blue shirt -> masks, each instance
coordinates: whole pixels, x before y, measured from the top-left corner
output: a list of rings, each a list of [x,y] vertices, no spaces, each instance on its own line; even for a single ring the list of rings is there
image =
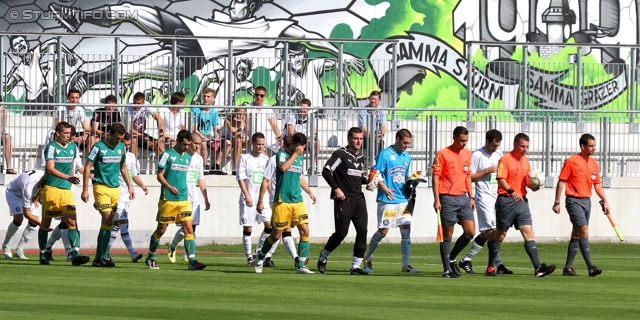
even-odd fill
[[[381,132],[381,126],[386,125],[387,121],[387,117],[386,112],[381,110],[377,110],[377,108],[373,108],[366,106],[372,110],[363,110],[359,111],[358,116],[358,127],[362,128],[364,126],[368,126],[373,123],[373,128],[368,128],[370,132],[378,133]],[[371,124],[371,117],[374,120]],[[374,115],[373,111],[377,111]]]
[[[385,203],[394,204],[406,202],[408,201],[404,191],[405,181],[409,175],[409,170],[411,162],[411,156],[405,151],[399,153],[391,146],[380,152],[376,162],[376,166],[382,177],[386,187],[393,191],[394,200],[389,200],[382,189],[378,188],[377,200]]]
[[[196,123],[196,127],[202,134],[207,135],[211,135],[214,127],[219,125],[219,119],[218,112],[214,108],[210,108],[208,112],[204,112],[199,108],[193,108],[192,111],[193,115],[192,115],[194,123]]]

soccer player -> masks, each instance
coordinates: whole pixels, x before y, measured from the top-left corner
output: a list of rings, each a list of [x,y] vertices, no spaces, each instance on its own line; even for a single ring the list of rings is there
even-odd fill
[[[554,272],[556,267],[554,264],[548,266],[544,263],[540,263],[532,225],[532,220],[526,195],[526,177],[530,169],[529,161],[526,156],[529,146],[529,137],[523,133],[519,133],[514,137],[513,150],[502,157],[499,162],[497,175],[498,185],[498,197],[496,201],[496,233],[493,239],[488,242],[489,254],[488,266],[485,273],[486,276],[496,276],[495,261],[500,249],[500,245],[504,239],[509,228],[513,226],[520,231],[524,239],[524,247],[534,267],[534,276],[543,277]]]
[[[193,219],[192,223],[194,242],[196,228],[200,223],[200,210],[201,208],[198,193],[198,188],[204,197],[205,211],[210,210],[210,205],[206,188],[206,183],[204,179],[204,162],[202,157],[198,154],[199,150],[202,146],[203,140],[202,136],[196,132],[192,132],[192,143],[187,147],[186,152],[192,157],[189,166],[187,174],[187,187],[190,204],[193,214]],[[185,238],[185,232],[181,223],[176,223],[179,227],[170,246],[170,250],[168,254],[168,258],[171,263],[176,263],[175,253],[177,245]],[[183,263],[188,264],[189,262],[187,251],[185,249]]]
[[[192,157],[186,151],[192,141],[192,136],[190,132],[186,130],[180,130],[177,135],[175,145],[164,152],[159,159],[157,178],[161,185],[161,191],[156,220],[157,222],[157,227],[150,239],[149,254],[146,259],[146,265],[151,269],[159,269],[155,257],[155,252],[159,245],[161,237],[166,231],[168,223],[180,223],[185,233],[184,242],[185,250],[187,251],[189,260],[188,267],[189,270],[201,270],[206,268],[206,263],[198,262],[195,257],[196,251],[196,246],[193,233],[193,228],[192,224],[193,218],[188,196],[187,179],[187,175]]]
[[[286,149],[278,151],[276,155],[276,187],[274,195],[274,203],[272,209],[272,233],[268,236],[261,249],[257,254],[254,263],[255,273],[262,273],[264,259],[274,243],[280,239],[285,229],[297,226],[300,233],[300,242],[298,248],[299,259],[296,268],[296,273],[313,273],[306,265],[310,247],[309,240],[308,216],[301,192],[301,185],[303,169],[302,164],[304,150],[308,140],[303,133],[295,133],[292,137],[292,144]],[[258,204],[262,207],[263,199],[259,197]],[[315,196],[311,195],[312,202],[316,202]],[[258,211],[262,212],[263,208],[258,207]]]
[[[495,204],[497,196],[498,184],[496,177],[498,162],[503,155],[502,151],[499,149],[502,140],[502,136],[501,132],[495,129],[490,129],[486,134],[485,145],[472,153],[471,178],[476,185],[475,192],[475,199],[478,222],[480,232],[475,238],[465,256],[460,260],[459,267],[463,268],[467,273],[473,273],[471,260],[483,247],[488,240],[492,239],[495,233],[496,223]],[[505,267],[498,254],[495,261],[498,274],[512,274],[513,272]]]
[[[557,182],[555,200],[552,209],[556,214],[560,214],[560,200],[563,188],[566,183],[565,200],[565,205],[573,227],[569,244],[566,263],[563,272],[563,276],[578,276],[572,265],[579,248],[586,263],[589,276],[594,277],[601,274],[602,270],[592,264],[588,239],[588,228],[591,206],[592,186],[603,203],[603,209],[605,214],[609,213],[610,208],[602,186],[598,163],[593,157],[596,145],[595,137],[590,134],[583,134],[579,141],[581,152],[570,157],[565,161]]]
[[[119,233],[130,255],[132,262],[136,262],[144,256],[136,252],[132,244],[131,238],[129,234],[129,223],[128,216],[130,205],[130,198],[129,189],[124,177],[121,173],[119,176],[120,192],[115,215],[113,217],[113,224],[111,228],[111,239],[110,237],[109,247],[111,247],[116,239]],[[145,185],[138,175],[138,169],[136,163],[136,156],[130,152],[132,144],[132,140],[129,133],[126,132],[122,140],[126,150],[126,158],[125,163],[130,179],[144,191],[146,196],[149,192],[149,190]]]
[[[45,265],[50,264],[46,257],[46,250],[48,231],[52,218],[61,216],[68,229],[68,236],[73,248],[72,255],[72,265],[78,266],[86,263],[91,259],[87,256],[80,255],[80,237],[76,223],[76,209],[74,197],[70,189],[72,184],[80,184],[80,179],[72,175],[75,155],[77,147],[74,143],[70,143],[71,127],[69,123],[63,121],[56,124],[55,141],[50,142],[45,148],[44,153],[46,164],[46,171],[43,189],[41,195],[42,210],[43,214],[38,235],[40,254],[40,264]]]
[[[410,233],[412,214],[405,211],[408,203],[408,199],[405,193],[405,180],[410,176],[409,172],[411,157],[406,150],[412,141],[412,133],[406,129],[397,130],[395,144],[383,150],[377,156],[376,167],[382,178],[378,183],[377,208],[378,229],[372,237],[367,251],[364,257],[364,271],[369,273],[373,272],[372,257],[380,243],[387,234],[389,228],[399,227],[401,235],[401,246],[403,267],[402,272],[416,273],[420,272],[410,266],[411,244]]]
[[[126,132],[124,126],[119,123],[115,123],[111,127],[107,138],[95,143],[88,155],[84,170],[82,199],[86,204],[89,200],[89,180],[92,178],[93,191],[95,206],[101,215],[101,227],[99,231],[97,241],[96,253],[92,266],[97,267],[114,267],[115,265],[109,255],[111,233],[114,217],[113,212],[118,203],[120,192],[119,172],[127,186],[130,200],[134,199],[135,195],[126,163],[126,147],[121,142]],[[93,179],[91,172],[94,168]]]
[[[32,198],[33,192],[39,182],[44,175],[44,170],[31,170],[20,174],[8,184],[6,192],[6,200],[9,207],[9,212],[13,220],[8,226],[2,247],[5,258],[9,259],[13,257],[17,259],[28,260],[24,253],[23,247],[31,238],[40,223],[38,216],[39,210],[33,205]],[[28,224],[23,233],[17,246],[12,254],[9,242],[18,230],[26,216]]]
[[[446,278],[459,278],[461,274],[456,262],[457,254],[465,248],[468,243],[472,240],[475,233],[475,222],[473,212],[475,208],[475,201],[472,195],[471,168],[471,152],[465,148],[468,141],[469,133],[465,127],[459,126],[453,130],[453,144],[437,152],[432,167],[434,204],[434,209],[441,212],[444,241],[440,243],[440,253],[444,271],[442,276]],[[450,247],[454,228],[457,222],[463,227],[463,235],[458,238],[453,248]]]
[[[239,202],[239,222],[243,229],[243,236],[242,240],[247,258],[247,264],[252,265],[254,261],[254,253],[252,250],[251,238],[252,228],[255,222],[264,224],[264,229],[261,234],[256,248],[256,252],[260,250],[265,240],[272,232],[270,221],[272,216],[270,207],[265,207],[267,208],[258,214],[257,207],[257,202],[264,175],[266,164],[269,159],[264,153],[265,137],[262,133],[258,132],[251,137],[252,148],[250,152],[242,156],[237,164],[236,179],[241,190]],[[265,257],[264,266],[269,267],[276,267],[271,257],[277,246],[280,241],[276,241]]]
[[[354,251],[350,273],[354,275],[367,275],[369,274],[360,268],[366,248],[368,215],[365,198],[362,192],[362,184],[367,184],[367,179],[363,174],[364,158],[359,152],[362,146],[363,136],[363,130],[357,127],[353,127],[348,132],[348,146],[335,151],[326,163],[322,173],[323,177],[331,188],[331,197],[334,201],[334,217],[335,231],[330,237],[320,254],[317,264],[318,269],[321,273],[325,273],[328,256],[341,244],[348,233],[350,221],[352,222],[356,231],[356,238],[354,246]]]

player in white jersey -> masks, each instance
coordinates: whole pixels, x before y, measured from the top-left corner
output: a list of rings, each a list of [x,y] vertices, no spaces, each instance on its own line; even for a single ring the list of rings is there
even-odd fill
[[[120,193],[115,215],[114,215],[109,246],[112,247],[119,233],[131,257],[132,262],[136,262],[144,256],[134,250],[129,232],[129,222],[128,217],[131,200],[129,194],[128,187],[121,174],[119,175],[120,187]],[[139,176],[138,169],[136,163],[136,156],[130,152],[131,148],[131,137],[129,133],[125,133],[124,137],[122,141],[126,148],[126,160],[125,165],[129,172],[129,176],[133,182],[141,188],[142,188],[146,196],[149,192],[149,189],[145,185]]]
[[[260,214],[256,209],[265,169],[268,158],[264,153],[265,143],[265,136],[261,132],[257,132],[252,135],[251,139],[252,147],[251,152],[244,155],[240,158],[236,167],[236,178],[241,190],[239,202],[239,222],[243,227],[243,243],[247,259],[247,264],[252,265],[256,253],[262,246],[265,240],[272,231],[270,223],[271,217],[271,211],[270,207]],[[264,229],[261,234],[255,251],[252,251],[251,236],[253,224],[257,223],[264,223]],[[267,254],[264,262],[264,266],[269,267],[275,267],[271,257],[279,242],[276,242]]]
[[[472,153],[471,178],[475,185],[475,198],[478,226],[480,234],[476,236],[465,256],[460,260],[459,267],[463,269],[468,273],[474,273],[472,267],[471,259],[481,250],[486,242],[494,238],[496,227],[496,216],[495,205],[498,194],[498,182],[496,178],[497,174],[498,163],[504,154],[499,149],[502,138],[501,132],[495,129],[491,129],[486,134],[485,145]],[[498,274],[511,274],[514,273],[502,264],[499,253],[495,260]]]
[[[2,244],[3,253],[6,259],[13,258],[26,260],[28,259],[24,254],[23,247],[31,238],[40,223],[38,216],[40,207],[36,207],[32,202],[33,190],[37,188],[38,183],[44,175],[44,170],[32,170],[20,174],[12,181],[8,185],[6,191],[6,200],[9,206],[9,212],[12,217],[12,221],[7,228],[5,239]],[[18,230],[26,216],[28,223],[17,246],[12,254],[9,242]]]
[[[192,143],[187,147],[186,151],[191,157],[187,174],[187,183],[188,195],[192,211],[193,219],[192,223],[194,236],[194,241],[196,234],[196,228],[200,223],[200,215],[201,207],[198,194],[198,188],[204,199],[205,207],[205,211],[210,210],[210,201],[209,203],[206,187],[206,183],[204,179],[204,161],[199,153],[203,138],[198,132],[192,132]],[[175,253],[177,245],[184,239],[185,234],[181,224],[175,224],[179,227],[170,246],[170,250],[168,254],[168,258],[171,263],[175,263],[176,260]],[[189,258],[185,249],[183,260],[183,264],[189,264]]]
[[[269,208],[271,208],[274,202],[274,198],[276,185],[276,154],[268,160],[263,173],[263,181],[260,190],[259,199],[264,197],[264,195],[268,190],[269,194]],[[291,257],[294,263],[294,267],[298,268],[299,256],[298,257],[296,246],[291,233],[292,229],[289,227],[284,230],[281,239],[282,244],[284,245]],[[315,204],[315,197],[303,178],[301,180],[301,187],[312,199]],[[283,138],[282,150],[288,148],[292,142],[292,136],[290,135]],[[257,206],[258,211],[262,210],[264,212],[264,208],[260,208],[260,205]]]

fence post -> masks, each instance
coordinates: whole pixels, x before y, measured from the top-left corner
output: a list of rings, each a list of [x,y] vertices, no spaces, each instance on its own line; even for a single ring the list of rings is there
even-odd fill
[[[177,58],[177,40],[173,38],[172,43],[171,53],[172,55],[172,63],[171,61],[172,69],[172,77],[171,81],[172,85],[172,92],[174,92],[178,90],[177,70],[177,62],[176,64]]]
[[[0,34],[0,97],[1,97],[7,94],[4,90],[5,86],[4,84],[5,80],[4,78],[5,74],[4,53],[5,52],[4,47],[4,36]],[[4,152],[5,152],[4,148],[0,148],[0,185],[4,185],[4,175],[3,177],[4,169]],[[2,120],[0,117],[0,123]],[[7,110],[6,112],[8,112],[8,108]]]
[[[115,40],[114,51],[114,74],[115,72],[114,79],[114,88],[113,90],[116,97],[120,98],[120,74],[121,74],[120,70],[121,66],[120,61],[119,44],[120,40],[118,36],[113,39]],[[120,101],[120,103],[129,103],[126,101]]]
[[[581,47],[577,46],[576,69],[576,102],[575,109],[580,111],[583,108],[581,99],[582,93],[582,80],[583,72]],[[582,113],[579,112],[577,116],[576,127],[576,132],[580,133],[584,132],[584,124],[582,120]]]
[[[547,116],[546,119],[545,142],[545,183],[545,187],[549,188],[553,188],[554,184],[554,177],[551,176],[551,161],[553,144],[552,139],[552,120],[551,116]]]
[[[315,160],[316,147],[315,138],[315,130],[316,126],[315,121],[316,121],[315,112],[312,111],[307,114],[307,121],[310,122],[309,134],[308,136],[310,148],[310,161],[311,167],[309,172],[308,181],[308,185],[311,187],[318,187],[318,176],[314,173],[316,173],[316,166],[318,165]]]
[[[610,143],[610,127],[609,118],[605,117],[602,122],[603,127],[602,132],[603,140],[601,153],[602,153],[602,161],[603,165],[602,168],[602,185],[607,188],[611,187],[611,177],[609,177],[610,161],[611,158],[609,153]]]
[[[429,115],[429,132],[428,139],[427,160],[428,158],[427,169],[426,171],[430,177],[431,173],[431,164],[432,164],[436,146],[435,145],[436,120],[434,115]],[[428,179],[428,186],[431,187],[433,182],[432,179]]]
[[[529,46],[523,46],[522,54],[523,74],[522,73],[523,84],[521,89],[522,91],[522,109],[528,109],[529,103],[529,97],[528,90],[529,92],[528,74],[529,70],[528,61],[528,50]],[[522,117],[523,122],[527,121],[528,113],[525,112]]]
[[[289,55],[288,57],[289,49],[289,42],[284,42],[283,47],[283,63],[284,69],[282,73],[283,81],[283,87],[281,88],[283,91],[283,101],[285,107],[289,105],[289,79],[290,81],[289,72]],[[278,87],[276,88],[276,96],[277,94]],[[283,114],[282,110],[279,114]]]
[[[466,43],[467,65],[468,70],[467,79],[467,113],[466,126],[469,131],[474,131],[474,126],[472,122],[472,115],[471,111],[473,108],[473,83],[475,71],[472,60],[473,55],[472,50],[472,43]]]
[[[337,96],[336,107],[342,107],[343,101],[343,83],[342,78],[344,67],[344,63],[343,58],[344,60],[343,44],[341,41],[338,45],[338,56],[337,73],[336,77],[337,81],[337,92],[338,92]],[[344,113],[339,110],[338,114]]]
[[[392,102],[391,104],[394,109],[392,112],[392,119],[394,122],[397,120],[397,116],[395,108],[396,108],[397,98],[397,47],[397,43],[394,43],[393,48],[393,54],[391,62],[392,62],[393,85],[392,90]]]
[[[56,88],[56,95],[55,99],[57,103],[63,103],[63,97],[67,95],[64,93],[62,88],[62,84],[64,77],[62,73],[62,60],[63,62],[62,55],[62,43],[61,36],[56,36],[56,58],[57,56],[56,63],[56,75],[57,79]],[[56,109],[49,106],[48,105],[47,109],[51,109],[55,110]],[[65,100],[64,102],[66,102],[66,98]]]
[[[637,48],[631,48],[631,60],[629,74],[629,79],[628,83],[631,84],[628,86],[629,90],[630,110],[633,111],[637,110],[637,103],[636,98],[637,94],[636,85],[636,80],[638,75],[637,64]],[[631,112],[629,115],[629,133],[640,133],[640,125],[635,122],[636,114]]]
[[[233,60],[233,40],[228,40],[228,50],[227,54],[226,73],[226,77],[227,81],[225,81],[226,91],[227,95],[227,100],[222,103],[232,109],[232,103],[234,100],[231,96],[235,94],[232,87],[232,80],[230,79],[234,79],[233,71],[235,64]]]

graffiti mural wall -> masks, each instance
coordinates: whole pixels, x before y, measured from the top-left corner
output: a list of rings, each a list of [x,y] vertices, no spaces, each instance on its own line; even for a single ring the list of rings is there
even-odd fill
[[[614,110],[638,109],[629,91],[636,86],[634,66],[639,62],[640,51],[632,47],[611,47],[607,45],[640,43],[639,19],[640,1],[624,0],[328,0],[321,1],[293,0],[148,0],[142,4],[113,0],[0,0],[0,30],[13,34],[3,36],[2,95],[6,101],[53,102],[71,87],[84,92],[82,103],[92,103],[115,91],[127,103],[136,92],[143,92],[150,103],[165,104],[172,91],[182,90],[192,104],[199,104],[203,89],[210,87],[217,91],[216,105],[239,105],[251,101],[255,86],[268,87],[267,101],[273,105],[294,105],[306,97],[317,106],[364,105],[370,90],[382,90],[387,98],[386,104],[393,105],[392,94],[397,88],[397,106],[407,108],[466,108],[469,88],[475,108],[515,108]],[[338,65],[338,44],[323,39],[397,40],[397,83],[392,72],[393,45],[389,43],[345,42],[343,46],[345,65]],[[233,58],[228,60],[228,41],[194,37],[202,36],[247,37],[254,39],[235,39],[232,46]],[[58,43],[56,36],[23,34],[28,32],[65,33]],[[316,39],[284,43],[275,39],[282,37]],[[192,37],[170,41],[159,39],[161,35]],[[465,41],[485,41],[493,43],[466,47]],[[116,39],[97,35],[130,35]],[[55,59],[59,49],[65,59]],[[281,57],[286,54],[289,59],[285,66]],[[524,47],[513,42],[531,44]],[[583,44],[580,48],[568,44]],[[467,66],[471,56],[472,68]]]

